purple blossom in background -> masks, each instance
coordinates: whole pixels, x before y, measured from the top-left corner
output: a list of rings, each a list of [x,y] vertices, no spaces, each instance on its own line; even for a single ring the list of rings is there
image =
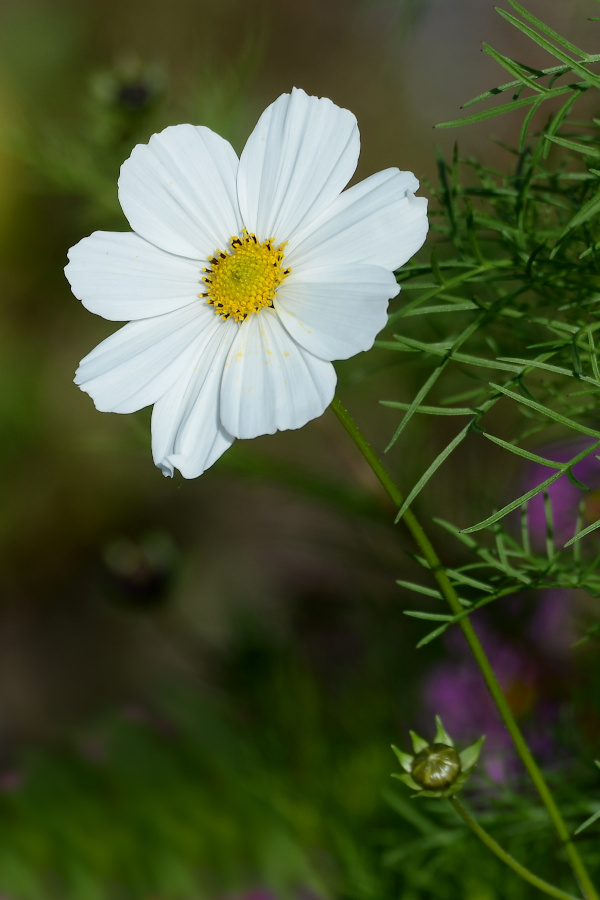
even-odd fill
[[[597,456],[600,452],[598,448],[573,467],[573,473],[590,491],[583,491],[573,484],[565,474],[547,488],[547,492],[551,502],[554,534],[556,546],[561,546],[574,536],[580,500],[585,502],[584,527],[600,518],[600,461]],[[542,546],[546,536],[546,522],[543,491],[531,499],[528,504],[528,522],[532,545],[537,549]],[[587,441],[539,448],[538,454],[558,462],[567,462],[588,447],[593,446],[593,442]],[[539,464],[531,463],[527,466],[522,493],[531,490],[552,475],[552,470]]]
[[[458,743],[468,743],[485,733],[486,739],[479,765],[494,782],[502,783],[519,771],[519,764],[511,741],[476,665],[459,631],[451,631],[446,640],[448,654],[452,659],[436,665],[424,679],[422,694],[427,722],[436,713],[441,716],[448,731]],[[553,730],[558,714],[557,701],[543,699],[541,690],[547,691],[548,667],[533,651],[540,622],[546,628],[545,618],[556,623],[557,605],[552,591],[542,600],[530,624],[534,637],[527,635],[528,645],[517,644],[478,623],[478,633],[513,713],[522,726],[531,749],[538,758],[551,761],[554,755]]]

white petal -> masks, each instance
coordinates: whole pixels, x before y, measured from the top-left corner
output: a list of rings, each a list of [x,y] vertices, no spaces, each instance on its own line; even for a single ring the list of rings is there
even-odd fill
[[[353,175],[358,160],[360,141],[356,118],[349,111],[338,107],[327,99],[308,96],[303,90],[293,89],[291,94],[283,94],[262,114],[241,155],[238,176],[238,193],[240,207],[246,228],[262,240],[274,236],[279,242],[286,241],[307,216],[314,218],[340,193]]]
[[[147,145],[137,145],[121,168],[119,183],[119,200],[133,231],[165,251],[194,259],[203,259],[212,255],[217,248],[224,248],[232,235],[239,233],[241,226],[235,184],[238,165],[237,155],[229,143],[206,127],[185,124],[169,127],[152,137]]]
[[[251,314],[242,324],[231,348],[224,373],[221,391],[221,420],[227,432],[241,438],[251,438],[278,430],[296,429],[322,414],[333,398],[336,381],[335,371],[331,363],[320,360],[299,346],[284,329],[274,309],[264,309],[257,313]]]
[[[234,439],[222,426],[219,415],[219,394],[226,357],[238,327],[232,320],[219,320],[221,326],[204,340],[198,350],[197,362],[185,378],[181,379],[155,404],[152,417],[152,447],[155,464],[168,476],[172,476],[175,468],[179,469],[185,478],[196,478],[213,464],[232,443]]]
[[[105,340],[83,359],[76,373],[75,383],[91,396],[100,411],[126,413],[135,411],[153,403],[167,392],[177,379],[181,378],[194,364],[196,342],[205,331],[212,332],[221,320],[208,305],[198,300],[183,309],[157,317],[131,322]]]
[[[88,310],[110,320],[124,321],[146,318],[176,310],[191,303],[204,290],[200,262],[169,254],[133,233],[96,232],[70,249],[68,255],[70,262],[64,270],[73,292]]]
[[[392,273],[380,267],[365,265],[347,265],[292,273],[280,288],[274,302],[275,308],[285,328],[300,345],[322,360],[345,359],[371,347],[376,336],[386,324],[388,301],[400,291]]]
[[[290,239],[285,258],[286,266],[304,265],[312,267],[331,264],[369,263],[393,270],[404,264],[424,243],[428,228],[426,199],[413,197],[413,192],[420,186],[413,174],[395,169],[387,169],[368,178],[344,192],[314,221],[308,224]]]

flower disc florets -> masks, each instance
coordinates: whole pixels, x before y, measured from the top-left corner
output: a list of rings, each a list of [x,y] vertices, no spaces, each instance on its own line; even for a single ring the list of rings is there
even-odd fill
[[[277,245],[274,238],[261,242],[244,228],[241,236],[232,236],[230,240],[230,250],[226,253],[218,249],[209,260],[210,268],[202,269],[206,273],[202,279],[208,289],[201,294],[223,319],[231,317],[237,322],[245,320],[250,313],[257,312],[266,307],[273,307],[277,289],[290,273],[291,269],[282,267],[284,256],[283,249],[285,244]]]
[[[434,797],[449,797],[458,793],[468,779],[477,762],[484,739],[484,736],[460,753],[455,749],[453,740],[445,730],[440,717],[436,716],[437,727],[434,741],[430,744],[414,732],[410,731],[414,755],[404,753],[394,746],[392,748],[402,767],[406,771],[402,774],[395,774],[391,776],[402,781],[416,792],[413,796]]]

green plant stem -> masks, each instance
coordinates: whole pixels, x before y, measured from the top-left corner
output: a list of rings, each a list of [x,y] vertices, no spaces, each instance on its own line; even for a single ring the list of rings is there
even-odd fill
[[[600,900],[577,848],[574,844],[552,794],[519,728],[484,650],[468,616],[461,615],[458,623],[517,751],[544,804],[566,853],[571,867],[586,900]],[[402,520],[410,532],[421,552],[453,614],[457,616],[465,612],[443,566],[423,528],[410,508],[402,514]],[[404,501],[402,494],[366,439],[337,396],[332,403],[332,409],[377,477],[393,503],[400,509]]]
[[[559,889],[537,876],[521,864],[501,847],[469,814],[455,797],[449,797],[449,801],[462,819],[487,847],[503,862],[515,871],[523,879],[547,894],[560,900],[577,900],[574,896]]]

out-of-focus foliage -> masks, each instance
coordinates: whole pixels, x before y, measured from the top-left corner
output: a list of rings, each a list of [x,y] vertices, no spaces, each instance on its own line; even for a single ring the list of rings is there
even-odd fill
[[[365,899],[397,894],[414,898],[529,897],[528,889],[490,857],[476,850],[477,842],[439,801],[422,800],[417,810],[402,787],[394,788],[389,776],[394,766],[386,740],[393,733],[395,716],[375,658],[359,669],[357,676],[324,691],[303,654],[291,646],[276,648],[256,626],[242,631],[228,663],[227,689],[235,689],[235,708],[199,698],[189,688],[156,695],[152,706],[135,703],[49,750],[31,752],[16,771],[3,775],[0,802],[0,883],[6,895],[28,900],[86,898],[190,898],[239,895],[259,886],[278,896],[344,896]],[[545,815],[532,803],[522,775],[498,783],[476,772],[468,793],[480,819],[514,854],[527,857],[529,866],[560,882],[565,876],[560,858],[549,860],[545,849],[548,827]],[[597,769],[584,763],[585,747],[572,744],[572,729],[565,727],[557,737],[554,781],[559,801],[574,821],[592,812]],[[600,863],[593,827],[584,844],[593,865]]]

